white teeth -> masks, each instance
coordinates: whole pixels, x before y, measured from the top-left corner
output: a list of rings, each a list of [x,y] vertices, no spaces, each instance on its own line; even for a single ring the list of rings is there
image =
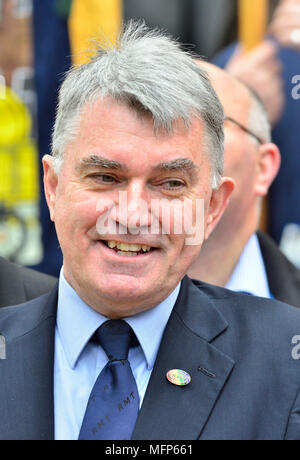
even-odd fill
[[[114,241],[107,241],[108,246],[112,249],[116,248],[120,250],[122,252],[133,252],[134,254],[142,250],[144,252],[149,252],[151,249],[151,247],[146,245],[130,244],[122,243]]]
[[[123,256],[129,257],[133,257],[138,256],[138,253],[134,252],[130,252],[118,251],[117,254]]]

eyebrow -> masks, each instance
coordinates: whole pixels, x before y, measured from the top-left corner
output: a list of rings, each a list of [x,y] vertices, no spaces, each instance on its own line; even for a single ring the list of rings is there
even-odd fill
[[[101,168],[112,170],[124,171],[128,171],[128,170],[127,166],[117,161],[107,159],[107,158],[97,155],[94,154],[82,159],[76,169],[80,172],[96,167]]]
[[[186,158],[180,158],[169,162],[163,162],[156,166],[155,169],[157,171],[167,172],[178,171],[187,173],[194,180],[197,176],[198,168],[196,164],[190,159]]]
[[[117,161],[111,160],[108,159],[99,155],[94,154],[82,159],[79,164],[76,168],[81,173],[86,170],[91,169],[96,167],[110,170],[114,170],[128,172],[128,167],[124,164]],[[197,176],[198,167],[196,165],[191,159],[185,158],[181,158],[167,162],[162,162],[155,166],[154,169],[157,172],[174,172],[178,171],[187,173],[191,178],[191,179],[195,179]]]

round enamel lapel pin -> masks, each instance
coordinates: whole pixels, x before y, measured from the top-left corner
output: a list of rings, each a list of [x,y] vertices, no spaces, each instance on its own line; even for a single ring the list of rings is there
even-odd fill
[[[184,386],[188,385],[191,381],[191,376],[185,371],[178,369],[174,369],[167,372],[166,377],[169,382],[177,386]]]

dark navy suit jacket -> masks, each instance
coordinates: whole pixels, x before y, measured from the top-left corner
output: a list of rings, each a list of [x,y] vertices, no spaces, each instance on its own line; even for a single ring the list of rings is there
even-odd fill
[[[278,302],[236,293],[191,280],[186,277],[182,283],[180,294],[167,325],[133,436],[134,440],[175,440],[212,439],[231,440],[300,439],[300,362],[292,358],[292,338],[300,333],[300,310]],[[53,364],[54,358],[54,339],[57,304],[57,288],[51,293],[20,306],[0,309],[0,332],[6,339],[7,360],[0,360],[0,439],[50,440],[54,438]],[[184,387],[173,386],[166,378],[166,372],[174,368],[183,369],[191,375],[191,383]]]
[[[1,257],[0,258],[0,308],[24,303],[40,296],[50,291],[57,284],[57,279],[53,277],[34,271],[11,262]]]
[[[283,302],[300,308],[300,270],[291,263],[281,251],[274,241],[266,234],[260,231],[257,233],[267,275],[270,290],[274,298]]]

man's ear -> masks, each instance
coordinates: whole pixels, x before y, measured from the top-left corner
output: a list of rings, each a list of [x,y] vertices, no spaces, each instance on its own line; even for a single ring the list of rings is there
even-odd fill
[[[233,179],[228,177],[223,177],[220,185],[218,189],[213,190],[210,202],[208,213],[207,221],[207,225],[205,233],[205,239],[206,241],[220,220],[230,200],[230,198],[235,186],[235,183]]]
[[[45,155],[42,160],[43,164],[44,172],[44,185],[45,195],[49,210],[51,220],[54,221],[55,213],[56,191],[58,182],[58,178],[56,173],[54,169],[54,164],[53,157],[49,155]]]
[[[257,178],[255,186],[255,191],[257,196],[262,197],[266,196],[270,187],[272,183],[276,177],[279,171],[281,163],[281,157],[280,152],[278,148],[275,144],[271,143],[267,143],[262,145],[259,150],[259,159],[257,165],[258,172],[257,173]]]

